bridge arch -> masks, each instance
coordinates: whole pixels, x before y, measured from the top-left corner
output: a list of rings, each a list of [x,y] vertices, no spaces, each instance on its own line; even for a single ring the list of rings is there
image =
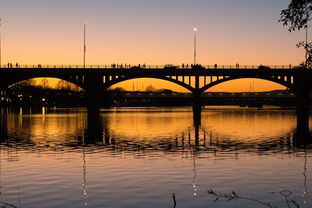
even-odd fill
[[[139,79],[146,78],[162,80],[171,82],[172,83],[176,84],[186,89],[191,92],[194,92],[195,89],[191,86],[183,82],[176,79],[174,79],[169,77],[165,77],[147,76],[125,76],[127,77],[122,77],[108,81],[103,84],[103,88],[106,89],[116,84],[126,81],[134,79]]]
[[[2,86],[2,88],[9,88],[14,85],[21,82],[32,79],[43,78],[48,78],[46,79],[52,78],[62,80],[74,85],[78,86],[79,87],[85,91],[85,87],[83,83],[84,82],[78,81],[80,80],[75,80],[75,78],[66,77],[58,76],[45,76],[47,77],[42,76],[38,75],[40,76],[26,76],[16,77],[12,79],[6,80],[1,84]]]
[[[288,88],[289,89],[295,92],[295,85],[290,82],[284,81],[284,80],[271,77],[249,76],[251,77],[234,76],[230,76],[232,77],[228,77],[217,80],[210,83],[206,85],[201,88],[200,89],[201,94],[210,88],[211,88],[219,84],[221,84],[230,81],[240,79],[258,79],[262,80],[269,81],[276,83]]]

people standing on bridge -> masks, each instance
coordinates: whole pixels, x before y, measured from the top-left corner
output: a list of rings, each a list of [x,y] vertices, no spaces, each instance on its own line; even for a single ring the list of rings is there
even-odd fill
[[[17,61],[16,64],[16,68],[19,68],[19,65]]]
[[[183,62],[182,64],[182,68],[186,67],[185,66]]]
[[[217,69],[218,65],[217,67],[217,64],[214,64],[214,68]]]

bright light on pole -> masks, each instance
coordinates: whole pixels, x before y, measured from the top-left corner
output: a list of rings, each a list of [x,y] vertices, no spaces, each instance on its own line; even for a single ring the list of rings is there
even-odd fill
[[[196,27],[193,29],[194,33],[194,65],[198,64],[197,63],[196,57],[197,55],[197,44],[196,46],[197,42],[197,28]]]
[[[84,50],[83,55],[83,68],[85,68],[86,58],[86,26],[87,22],[82,23],[84,24],[83,37],[84,44],[83,42],[84,45],[83,46],[83,52]]]

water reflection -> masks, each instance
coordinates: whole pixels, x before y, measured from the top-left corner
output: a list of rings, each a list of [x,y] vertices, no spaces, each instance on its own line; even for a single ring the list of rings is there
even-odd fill
[[[279,191],[291,187],[308,207],[311,198],[308,193],[311,177],[309,166],[312,145],[296,133],[296,117],[293,111],[267,109],[263,110],[244,110],[233,108],[221,108],[205,109],[202,113],[200,123],[196,122],[190,108],[124,108],[122,109],[104,109],[97,115],[87,115],[84,109],[32,109],[24,109],[15,111],[10,109],[1,109],[0,184],[5,181],[3,193],[17,205],[19,195],[16,191],[21,183],[21,200],[25,198],[25,207],[138,207],[151,201],[156,204],[145,207],[171,207],[173,202],[165,199],[175,193],[179,207],[200,207],[208,204],[212,207],[227,207],[225,203],[209,204],[206,190],[216,187],[226,192],[238,189],[256,194],[256,198],[269,191]],[[50,203],[61,203],[48,206],[43,199],[48,199]],[[239,207],[251,207],[252,205],[239,204]],[[61,198],[65,192],[71,197]],[[6,174],[2,176],[2,166]],[[276,200],[269,195],[268,200]],[[199,206],[191,205],[198,202]]]
[[[241,111],[236,109],[208,110],[202,113],[201,124],[192,119],[192,112],[188,109],[136,109],[104,110],[100,113],[95,115],[88,115],[83,109],[57,110],[51,110],[47,114],[47,109],[42,109],[41,114],[22,113],[20,109],[18,114],[9,109],[2,108],[0,124],[1,128],[1,138],[2,144],[13,145],[19,148],[60,148],[67,147],[76,148],[88,146],[114,151],[155,151],[183,152],[187,151],[206,152],[229,152],[246,151],[261,154],[268,152],[288,152],[310,145],[311,137],[296,134],[294,112],[286,111]]]

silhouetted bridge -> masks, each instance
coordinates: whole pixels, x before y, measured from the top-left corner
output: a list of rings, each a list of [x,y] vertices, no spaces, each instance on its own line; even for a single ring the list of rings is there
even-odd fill
[[[164,80],[180,85],[190,91],[193,95],[193,108],[195,115],[201,112],[201,96],[203,92],[216,85],[232,80],[247,78],[253,78],[265,80],[280,84],[291,90],[296,94],[298,102],[297,107],[298,123],[298,127],[308,128],[309,114],[309,95],[312,90],[312,70],[301,68],[293,68],[290,66],[273,66],[269,67],[247,66],[198,66],[191,67],[185,66],[176,67],[172,66],[133,66],[135,67],[117,65],[111,66],[88,66],[88,68],[82,68],[78,66],[60,66],[48,65],[44,66],[38,65],[36,66],[19,66],[15,68],[0,68],[0,87],[4,89],[18,82],[32,78],[45,77],[58,78],[72,83],[84,89],[88,97],[88,111],[93,112],[98,111],[101,105],[100,100],[102,91],[118,83],[128,80],[140,78],[152,78]]]

